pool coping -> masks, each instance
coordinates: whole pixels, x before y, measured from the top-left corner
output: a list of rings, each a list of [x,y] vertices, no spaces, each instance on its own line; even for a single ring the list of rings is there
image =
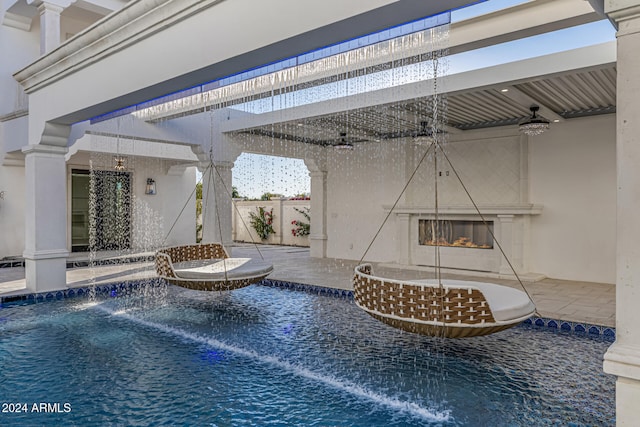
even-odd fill
[[[164,286],[165,282],[161,279],[144,279],[102,284],[98,284],[94,286],[80,287],[47,292],[0,296],[0,309],[3,304],[22,302],[40,302],[88,296],[93,293],[97,296],[106,296],[117,297],[119,293],[125,293],[130,290],[144,288],[150,286],[155,287]],[[530,325],[535,327],[574,333],[591,336],[600,336],[614,340],[616,336],[616,330],[612,327],[594,324],[534,316],[522,322],[523,325]],[[264,279],[256,285],[280,288],[327,296],[353,300],[354,295],[352,290],[333,288],[272,279]]]

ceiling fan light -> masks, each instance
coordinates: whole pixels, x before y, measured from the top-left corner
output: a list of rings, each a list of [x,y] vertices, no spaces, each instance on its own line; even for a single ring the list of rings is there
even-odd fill
[[[116,171],[124,171],[126,168],[126,158],[118,155],[114,157],[114,166],[113,166]]]
[[[541,134],[549,129],[549,121],[536,115],[536,113],[539,109],[539,107],[534,105],[529,108],[532,113],[532,115],[524,121],[519,124],[519,131],[529,136],[536,136]]]
[[[342,143],[334,144],[333,147],[334,149],[339,150],[343,150],[347,151],[349,150],[353,150],[354,148],[353,144],[346,142],[340,142]]]
[[[422,135],[414,137],[412,141],[413,145],[420,146],[427,146],[427,147],[431,145],[435,142],[433,136]]]
[[[429,122],[425,120],[420,122],[420,131],[412,137],[412,144],[416,146],[428,146],[432,145],[435,141],[433,135],[433,133],[436,131],[430,127]]]
[[[340,141],[335,143],[332,145],[334,149],[339,150],[346,151],[355,149],[352,143],[348,141],[346,132],[340,132]]]

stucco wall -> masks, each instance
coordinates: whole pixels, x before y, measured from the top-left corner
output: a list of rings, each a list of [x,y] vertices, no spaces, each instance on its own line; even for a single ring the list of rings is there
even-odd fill
[[[388,143],[359,144],[353,151],[330,150],[327,154],[328,171],[327,176],[327,256],[335,258],[360,259],[386,216],[383,206],[393,204],[403,186],[405,154],[401,141],[395,141]],[[396,235],[392,217],[377,238],[366,259],[374,261],[395,261]]]
[[[309,240],[308,236],[294,236],[291,231],[295,226],[291,224],[293,220],[297,220],[308,223],[308,220],[300,213],[295,209],[304,210],[310,207],[310,200],[290,200],[278,198],[273,198],[269,201],[247,201],[235,200],[236,209],[233,210],[233,240],[241,242],[250,242],[299,246],[309,246]],[[268,211],[273,209],[273,226],[275,233],[271,235],[263,242],[251,226],[250,219],[250,212],[257,213],[257,207],[263,207]]]
[[[518,240],[513,247],[522,246],[523,265],[526,271],[560,279],[615,283],[615,115],[609,115],[572,120],[551,126],[551,130],[522,145],[513,128],[466,132],[463,137],[453,136],[447,151],[477,204],[495,206],[541,205],[542,211],[523,218],[530,218],[513,230]],[[414,164],[420,156],[417,150],[407,153],[399,142],[385,144],[362,144],[351,152],[327,151],[328,175],[327,215],[328,257],[359,260],[387,213],[383,207],[393,204]],[[416,235],[402,236],[396,228],[396,216],[392,215],[366,257],[371,262],[396,262],[398,257],[398,246],[403,238],[409,239],[406,244],[415,246]],[[420,172],[411,185],[407,198],[400,201],[399,207],[432,206],[433,172]],[[451,171],[439,178],[441,207],[470,205]],[[416,263],[419,254],[409,254],[410,263]],[[451,169],[441,162],[443,173]]]
[[[384,208],[393,205],[411,174],[426,150],[426,146],[415,146],[411,138],[403,140],[389,141],[378,144],[360,144],[351,152],[332,151],[328,153],[328,183],[329,187],[327,209],[328,247],[329,257],[360,259],[388,212]],[[521,199],[527,195],[522,186],[522,174],[526,173],[521,164],[522,156],[519,136],[512,130],[476,131],[445,143],[445,149],[449,158],[479,206],[511,206],[521,204]],[[398,245],[410,246],[409,263],[432,264],[417,248],[417,233],[402,237],[396,229],[396,212],[405,208],[420,209],[434,206],[434,170],[433,155],[428,155],[412,180],[407,190],[368,253],[366,259],[371,261],[398,262]],[[441,208],[462,207],[473,207],[471,202],[456,177],[452,168],[443,156],[438,155],[438,200]]]
[[[561,124],[553,125],[550,131],[530,141],[530,176],[531,200],[544,206],[543,214],[531,220],[531,269],[555,278],[596,282],[615,283],[616,199],[615,114],[590,118],[574,119]]]
[[[21,256],[24,250],[25,226],[24,203],[25,205],[24,188],[25,183],[24,176],[24,167],[18,166],[0,166],[0,191],[4,191],[4,198],[0,200],[0,259],[10,256]]]
[[[142,225],[142,232],[134,232],[132,245],[139,248],[156,247],[166,238],[164,245],[191,244],[195,243],[195,194],[189,198],[195,186],[196,178],[195,168],[191,167],[184,170],[179,170],[174,173],[169,173],[166,163],[153,159],[146,159],[136,163],[136,169],[133,175],[135,195],[138,209],[132,219],[133,223]],[[145,195],[147,177],[155,180],[157,195]],[[167,234],[172,227],[171,233]]]
[[[195,167],[171,169],[172,161],[139,157],[128,157],[127,171],[131,172],[132,195],[131,228],[131,247],[135,250],[153,250],[164,243],[163,245],[190,244],[195,242],[195,195],[189,197],[194,189],[196,180]],[[67,164],[69,189],[71,184],[70,169],[88,169],[90,158],[96,169],[104,170],[109,168],[106,164],[114,155],[106,154],[79,152],[71,157]],[[145,195],[146,179],[152,178],[156,183],[156,195]],[[68,191],[68,212],[71,212],[71,199]],[[68,226],[70,227],[70,215],[68,215]]]
[[[195,243],[195,199],[187,200],[195,185],[196,180],[194,167],[170,170],[171,162],[156,159],[136,158],[129,170],[132,172],[132,248],[142,250],[153,250],[166,238],[165,245]],[[1,166],[0,171],[0,191],[5,191],[4,199],[0,200],[0,259],[9,256],[22,256],[24,249],[25,232],[24,191],[24,166]],[[88,160],[90,156],[86,153],[78,153],[67,162],[68,180],[67,208],[68,227],[70,231],[70,203],[71,169],[88,169]],[[156,180],[157,195],[144,195],[147,177]],[[72,248],[69,233],[68,238],[68,249]],[[173,225],[173,232],[167,237],[167,233]]]
[[[25,227],[24,205],[25,201],[24,192],[24,166],[5,166],[5,156],[7,151],[13,151],[20,148],[27,138],[27,118],[23,116],[16,119],[0,122],[0,191],[5,191],[4,200],[0,199],[0,259],[9,256],[21,256],[24,249]],[[0,116],[4,116],[27,108],[27,98],[19,84],[13,79],[12,74],[32,61],[39,55],[39,35],[38,28],[34,28],[29,32],[4,25],[0,25]],[[0,9],[0,16],[4,15],[5,8]]]
[[[22,88],[14,78],[12,77],[13,73],[24,67],[39,56],[40,43],[39,34],[39,24],[36,18],[30,32],[25,31],[4,25],[0,25],[0,95],[0,116],[22,109],[27,107],[26,97]]]

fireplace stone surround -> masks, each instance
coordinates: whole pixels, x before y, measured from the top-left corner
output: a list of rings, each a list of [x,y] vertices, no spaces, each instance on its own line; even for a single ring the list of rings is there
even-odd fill
[[[518,274],[524,277],[530,274],[528,264],[529,226],[531,216],[541,214],[543,208],[538,205],[523,204],[504,206],[480,206],[481,217],[473,206],[449,207],[438,208],[438,220],[482,221],[483,216],[486,222],[493,222],[493,231],[498,245],[494,241],[493,248],[482,249],[467,247],[439,246],[441,268],[477,273],[512,277],[513,273],[506,258],[501,253],[500,246]],[[396,207],[393,212],[396,224],[397,246],[395,263],[403,266],[432,267],[436,264],[435,260],[436,246],[422,244],[419,240],[419,220],[436,220],[436,209],[428,207]]]

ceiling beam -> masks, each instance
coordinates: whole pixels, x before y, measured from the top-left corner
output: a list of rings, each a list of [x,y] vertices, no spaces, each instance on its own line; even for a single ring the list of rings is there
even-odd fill
[[[547,119],[554,122],[563,122],[564,118],[542,103],[526,94],[514,86],[508,85],[510,86],[504,86],[499,89],[501,94],[519,104],[528,109],[533,105],[537,105],[539,108],[538,114]]]
[[[247,0],[226,1],[222,0],[141,0],[128,2],[125,7],[107,16],[97,25],[87,28],[55,49],[13,75],[30,96],[30,101],[42,106],[41,120],[65,124],[73,124],[189,88],[343,41],[369,34],[465,5],[472,0],[429,1],[419,0],[373,0],[358,2],[345,2],[341,0],[325,0],[321,2],[305,2],[304,11],[297,0],[273,0],[266,2]],[[127,79],[110,79],[109,70],[127,66]],[[209,45],[211,40],[222,41],[212,50]],[[92,87],[86,91],[71,91],[75,87]],[[109,79],[109,86],[94,83]],[[49,102],[59,97],[64,103]],[[161,49],[162,55],[149,54]]]
[[[451,75],[444,77],[448,95],[457,95],[484,89],[499,89],[535,79],[539,80],[549,76],[555,76],[580,71],[610,67],[616,60],[616,42],[602,44],[548,55]],[[298,120],[302,121],[306,118],[327,116],[355,109],[372,107],[378,105],[387,105],[433,95],[433,84],[423,81],[390,88],[288,108],[260,114],[249,114],[223,121],[219,124],[221,132],[232,132],[277,123]],[[563,119],[549,109],[544,117],[551,120]],[[526,111],[535,100],[529,98],[521,104]]]
[[[520,39],[602,19],[591,7],[588,3],[582,0],[535,0],[451,24],[447,44],[448,54],[455,54]],[[367,55],[360,65],[351,58],[350,69],[353,75],[359,69],[366,73],[368,69],[375,71],[379,65],[401,60],[397,50],[389,49],[389,55],[380,54],[373,58]],[[171,111],[145,114],[143,109],[139,114],[147,120],[167,119],[176,114],[183,115],[197,108],[201,103],[201,93],[191,95],[193,102],[186,102],[184,107],[173,109]],[[325,69],[324,74],[315,74],[297,78],[296,85],[325,79],[329,74],[336,75],[339,70],[330,68],[325,64],[321,68]],[[260,80],[256,79],[252,96],[259,97],[261,93],[271,94],[273,89],[269,79],[265,79],[267,85],[261,88],[259,84]],[[410,48],[407,53],[399,53],[407,58],[422,53]],[[246,99],[245,94],[239,93],[237,99]],[[425,46],[424,50],[430,50],[431,46]],[[227,104],[233,100],[226,99]],[[190,96],[185,92],[185,97]]]
[[[604,19],[584,0],[537,0],[527,2],[490,13],[451,24],[449,39],[449,54],[454,54],[520,39],[588,23]]]

